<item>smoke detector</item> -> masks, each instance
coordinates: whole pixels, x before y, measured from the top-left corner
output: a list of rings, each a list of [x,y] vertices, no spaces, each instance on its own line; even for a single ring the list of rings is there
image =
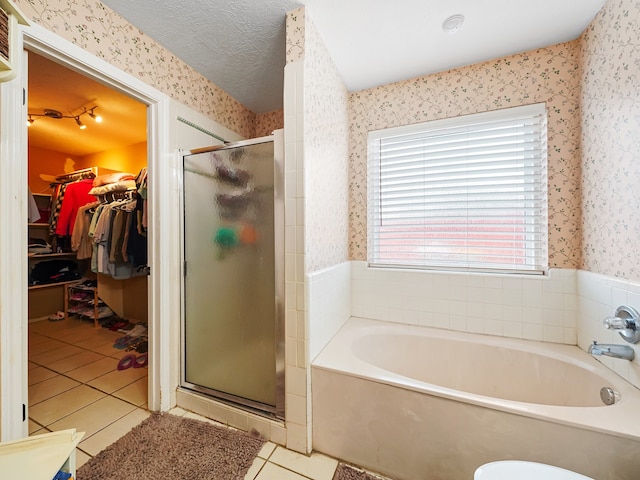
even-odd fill
[[[461,29],[464,22],[464,16],[460,14],[456,14],[449,17],[443,22],[442,27],[443,31],[450,34],[454,34]]]

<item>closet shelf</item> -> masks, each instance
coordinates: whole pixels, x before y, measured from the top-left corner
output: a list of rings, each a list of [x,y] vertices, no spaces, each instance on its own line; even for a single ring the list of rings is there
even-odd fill
[[[93,320],[95,328],[100,327],[99,320],[103,318],[108,318],[114,314],[99,297],[97,286],[89,286],[82,283],[72,282],[66,286],[64,294],[64,314],[66,319],[70,314]],[[89,311],[82,313],[71,305],[87,305]],[[73,292],[84,292],[89,294],[89,297],[82,297],[74,296]],[[105,308],[108,309],[108,314],[104,314]]]
[[[32,253],[28,254],[28,258],[32,259],[34,258],[38,259],[53,258],[60,257],[77,256],[76,252],[59,252],[57,253],[48,253],[38,254]]]
[[[79,281],[77,280],[72,280],[68,281],[62,282],[57,282],[46,284],[31,285],[27,288],[30,290],[41,289],[59,286],[66,286],[70,284],[76,283]]]

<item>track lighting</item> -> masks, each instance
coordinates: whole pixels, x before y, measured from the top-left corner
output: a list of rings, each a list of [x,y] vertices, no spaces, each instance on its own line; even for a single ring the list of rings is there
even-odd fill
[[[80,130],[84,130],[88,127],[82,122],[80,117],[86,113],[98,123],[102,122],[102,117],[93,113],[97,106],[94,106],[90,108],[83,107],[83,111],[76,115],[63,115],[60,111],[52,109],[44,109],[42,113],[28,113],[27,126],[31,126],[34,122],[36,117],[43,117],[57,119],[67,118],[74,119]]]
[[[89,109],[85,109],[85,112],[89,114],[90,117],[94,119],[97,123],[101,123],[103,119],[102,118],[100,115],[96,115],[94,112],[94,110],[98,107],[96,106],[93,107]]]

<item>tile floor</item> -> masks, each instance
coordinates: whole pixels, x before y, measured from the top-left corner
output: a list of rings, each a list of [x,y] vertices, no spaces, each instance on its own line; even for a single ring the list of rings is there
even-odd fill
[[[117,371],[117,363],[127,352],[113,348],[113,342],[123,334],[102,328],[95,329],[92,323],[72,317],[58,322],[42,321],[29,324],[29,435],[71,428],[84,431],[85,435],[77,450],[78,467],[149,416],[147,405],[147,368],[131,368],[121,371]],[[307,457],[267,441],[244,480],[331,480],[338,464],[337,460],[315,452]],[[218,423],[176,407],[171,413],[210,422]]]
[[[42,321],[29,323],[29,389],[28,393],[29,409],[29,435],[71,428],[86,432],[78,448],[77,457],[79,466],[124,434],[147,417],[147,368],[131,368],[120,371],[116,370],[118,362],[127,352],[113,348],[113,342],[124,334],[101,328],[94,328],[93,323],[72,317],[58,322]]]

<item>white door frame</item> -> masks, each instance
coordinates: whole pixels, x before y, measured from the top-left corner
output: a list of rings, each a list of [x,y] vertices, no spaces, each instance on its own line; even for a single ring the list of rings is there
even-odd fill
[[[180,307],[178,231],[165,220],[175,218],[173,211],[177,203],[177,176],[171,171],[173,163],[169,140],[170,126],[170,98],[163,93],[38,25],[22,28],[20,38],[26,49],[53,60],[125,94],[147,105],[148,182],[149,186],[148,211],[150,237],[148,241],[150,274],[148,291],[149,313],[149,391],[148,408],[153,411],[166,411],[171,408],[170,345],[170,324],[180,320],[172,316]],[[0,226],[0,310],[0,440],[4,441],[27,436],[28,422],[22,418],[27,404],[27,277],[26,273],[27,243],[26,221],[27,175],[26,107],[23,103],[23,86],[27,85],[25,56],[21,56],[21,64],[16,66],[17,78],[0,85]]]

